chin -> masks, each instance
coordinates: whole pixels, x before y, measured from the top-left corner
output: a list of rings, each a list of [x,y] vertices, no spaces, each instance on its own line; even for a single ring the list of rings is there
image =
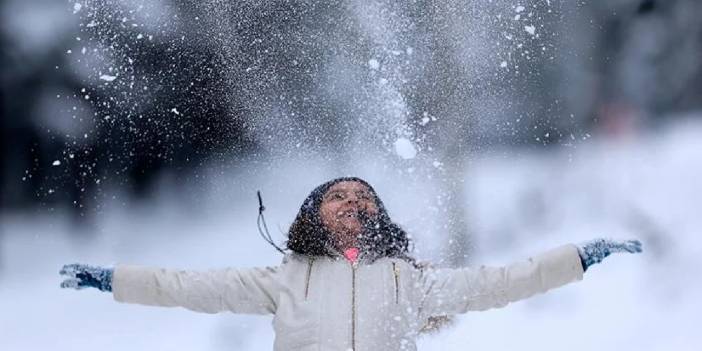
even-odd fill
[[[334,234],[338,237],[346,239],[356,239],[359,235],[361,232],[361,228],[343,227],[336,233]]]

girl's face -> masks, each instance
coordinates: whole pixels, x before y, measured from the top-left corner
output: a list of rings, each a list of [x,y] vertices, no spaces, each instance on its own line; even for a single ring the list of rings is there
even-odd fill
[[[362,212],[370,216],[374,216],[378,214],[378,209],[375,198],[369,189],[364,184],[354,181],[343,181],[331,186],[323,196],[320,208],[320,218],[322,223],[333,236],[335,240],[334,244],[340,249],[344,249],[356,246],[356,240],[362,229],[362,224],[359,218],[358,214]]]

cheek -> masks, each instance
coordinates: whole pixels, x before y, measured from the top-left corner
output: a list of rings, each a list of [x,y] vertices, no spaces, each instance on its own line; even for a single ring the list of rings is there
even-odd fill
[[[334,206],[326,205],[325,205],[320,208],[320,214],[321,220],[323,225],[329,226],[334,224],[335,214],[336,210]]]

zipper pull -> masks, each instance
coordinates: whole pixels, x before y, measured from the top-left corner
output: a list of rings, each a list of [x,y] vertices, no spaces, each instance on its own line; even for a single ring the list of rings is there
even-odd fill
[[[392,261],[392,268],[394,277],[395,295],[395,303],[398,304],[399,302],[399,276],[400,272],[396,262]]]

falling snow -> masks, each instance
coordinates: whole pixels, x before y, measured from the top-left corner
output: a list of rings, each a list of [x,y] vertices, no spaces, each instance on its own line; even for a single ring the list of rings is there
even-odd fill
[[[394,144],[396,154],[403,159],[413,159],[417,155],[417,151],[411,141],[405,138],[398,138]]]
[[[100,76],[99,79],[102,80],[109,82],[115,81],[114,80],[118,77],[116,76],[115,76],[103,74],[103,75]]]
[[[374,70],[375,70],[379,69],[380,65],[378,61],[379,60],[374,59],[370,59],[368,62],[369,67]]]
[[[58,90],[52,83],[37,90],[43,105],[30,111],[48,116],[37,126],[18,127],[47,137],[31,147],[51,146],[50,154],[30,149],[28,163],[10,171],[24,182],[22,190],[53,211],[63,202],[83,218],[83,206],[102,207],[122,189],[165,189],[163,203],[149,203],[135,210],[120,198],[104,217],[89,218],[80,232],[90,245],[67,244],[63,251],[47,251],[57,263],[66,252],[108,260],[147,252],[143,260],[197,265],[214,260],[222,264],[268,263],[251,238],[251,193],[261,185],[274,190],[270,206],[277,224],[290,219],[288,203],[300,202],[286,191],[297,193],[328,175],[325,171],[366,173],[379,180],[381,190],[394,193],[401,217],[421,243],[446,243],[453,249],[456,218],[447,209],[447,194],[464,194],[476,221],[466,224],[479,249],[520,254],[525,242],[566,240],[564,235],[587,236],[603,230],[640,232],[653,238],[674,228],[684,232],[692,227],[675,224],[686,218],[697,219],[681,199],[692,183],[679,165],[701,164],[682,150],[699,142],[678,136],[642,143],[645,134],[626,124],[626,115],[588,106],[589,100],[622,104],[632,100],[653,100],[631,87],[647,86],[646,60],[636,61],[613,89],[591,89],[592,77],[607,79],[592,64],[596,51],[577,52],[562,28],[592,29],[581,37],[600,38],[606,22],[567,22],[569,5],[551,7],[551,1],[436,2],[429,9],[412,2],[375,1],[316,7],[321,2],[202,1],[198,2],[71,0],[40,3],[47,9],[17,13],[42,19],[24,34],[67,31],[31,54],[15,55],[32,58],[29,73],[48,51],[62,55],[48,59],[51,80],[66,76],[70,84]],[[693,315],[688,308],[670,309],[664,300],[671,292],[662,289],[660,306],[647,304],[657,298],[642,294],[640,278],[650,275],[667,284],[670,277],[656,276],[671,266],[684,270],[692,265],[672,254],[650,260],[664,264],[658,273],[654,265],[637,266],[634,276],[621,278],[633,265],[603,276],[597,289],[570,291],[565,304],[587,313],[568,328],[547,317],[531,323],[535,308],[544,313],[561,313],[563,304],[551,304],[548,297],[475,323],[460,322],[458,349],[511,349],[494,345],[493,333],[478,333],[464,340],[465,332],[525,328],[533,334],[551,330],[565,342],[593,332],[593,322],[611,330],[596,306],[614,300],[656,323],[660,315]],[[23,345],[36,324],[66,336],[81,317],[95,311],[93,301],[82,307],[51,289],[31,289],[32,301],[53,312],[55,319],[37,320],[11,302],[27,299],[18,289],[2,290],[4,305],[27,327],[10,326],[11,345]],[[47,224],[31,219],[17,226],[24,233],[1,243],[6,250],[10,286],[22,286],[31,271],[37,284],[50,281],[44,262],[27,260],[26,249],[45,239],[34,233],[51,233],[45,247],[55,247],[56,232],[68,237],[76,233],[52,222]],[[200,344],[211,343],[212,332],[246,325],[241,334],[219,333],[251,349],[271,340],[267,323],[241,319],[224,326],[220,319],[193,332]],[[211,208],[182,215],[154,216],[143,208],[167,208],[179,201],[169,182],[182,178],[207,192],[183,192],[199,205],[206,202]],[[642,40],[626,42],[625,49],[647,53],[664,35],[664,26],[639,26]],[[626,16],[603,11],[623,28],[626,21],[661,22],[666,10],[641,15],[627,10]],[[622,177],[646,157],[661,157],[670,148],[687,157],[663,157],[654,163],[667,165],[650,174],[650,163],[638,165],[640,177]],[[664,331],[683,350],[695,336],[686,328],[647,327]],[[549,154],[506,156],[503,149],[525,144],[544,149],[549,142]],[[137,336],[144,331],[116,317],[105,326],[86,326],[90,332],[126,327]],[[601,114],[613,131],[593,131],[580,115]],[[643,350],[635,336],[650,331],[635,323],[620,323],[630,341]],[[638,137],[611,144],[598,139],[621,129]],[[168,316],[158,321],[172,327],[192,321],[191,316]],[[23,51],[39,42],[34,36],[16,35]],[[661,182],[673,189],[637,196],[659,186],[660,172],[671,172]],[[207,246],[216,248],[206,256],[176,254]],[[574,348],[618,344],[581,339]],[[571,78],[565,90],[548,76]],[[678,288],[674,293],[691,300],[697,295]],[[658,250],[686,250],[687,245],[672,245]],[[587,71],[585,89],[577,87],[581,74]],[[581,189],[594,189],[595,194],[577,195]],[[640,211],[666,225],[658,227]],[[579,67],[573,57],[585,60],[586,69]],[[595,16],[598,11],[582,12],[577,17]],[[204,233],[189,242],[187,233]],[[672,211],[659,204],[680,204]],[[69,301],[74,313],[62,313]],[[579,167],[563,168],[566,159]],[[444,339],[429,349],[443,349]],[[614,218],[613,212],[625,213],[625,219]],[[129,348],[118,339],[115,349]],[[628,55],[609,55],[612,62]],[[653,147],[661,152],[639,153]],[[58,337],[68,345],[76,340]],[[605,96],[611,90],[622,96]],[[133,235],[148,232],[157,236]]]

